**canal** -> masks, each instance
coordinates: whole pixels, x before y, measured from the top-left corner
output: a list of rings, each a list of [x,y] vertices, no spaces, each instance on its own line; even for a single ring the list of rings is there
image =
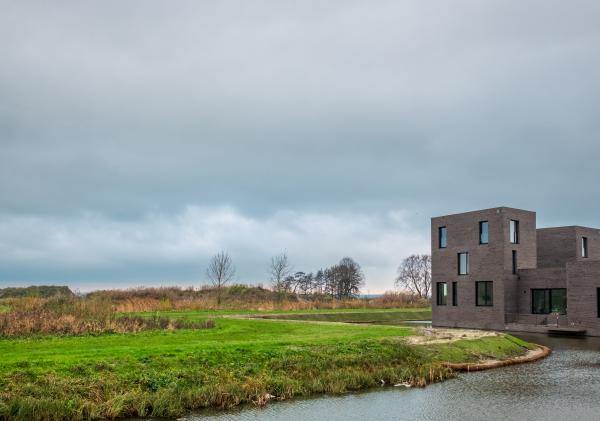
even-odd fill
[[[600,338],[569,338],[530,334],[514,334],[526,340],[550,346],[553,351],[549,357],[539,362],[513,366],[480,372],[461,374],[456,378],[421,389],[384,388],[363,393],[275,402],[263,408],[247,407],[227,412],[203,412],[184,419],[191,421],[224,421],[283,420],[287,421],[390,420],[600,420]]]

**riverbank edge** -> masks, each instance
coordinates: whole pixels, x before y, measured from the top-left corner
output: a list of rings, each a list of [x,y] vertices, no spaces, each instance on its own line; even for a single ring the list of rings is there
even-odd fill
[[[227,371],[226,365],[215,367],[201,387],[191,377],[189,383],[171,386],[159,383],[166,374],[167,366],[153,367],[161,372],[144,372],[144,366],[129,367],[132,383],[118,383],[114,370],[103,361],[92,361],[87,367],[80,364],[57,377],[58,373],[22,383],[24,373],[15,373],[12,393],[0,392],[0,420],[116,419],[134,416],[176,418],[204,408],[230,408],[246,403],[261,406],[272,400],[285,400],[302,396],[336,394],[365,390],[378,386],[391,385],[423,387],[430,383],[436,383],[455,376],[455,370],[442,365],[448,353],[455,352],[454,360],[485,355],[502,357],[504,353],[516,353],[529,345],[503,333],[491,338],[487,333],[482,337],[435,344],[413,345],[407,343],[408,335],[345,341],[327,344],[311,344],[307,342],[293,346],[282,346],[267,350],[272,354],[268,363],[261,366],[265,369],[244,378],[237,377]],[[114,393],[91,401],[84,394],[87,388],[100,390],[113,389]],[[249,349],[234,349],[229,361],[233,361],[247,353]],[[195,367],[184,364],[179,367],[181,376]],[[91,374],[100,369],[100,377],[85,379],[83,375]],[[34,386],[45,387],[38,390],[40,396],[34,397],[31,392]],[[262,350],[256,353],[255,358],[263,354]],[[205,365],[201,372],[211,368]],[[252,357],[247,362],[256,362]]]
[[[476,363],[455,363],[445,362],[441,364],[445,367],[457,371],[464,371],[468,372],[475,371],[479,371],[502,367],[519,364],[534,362],[547,357],[551,354],[551,348],[542,345],[536,344],[534,345],[538,348],[530,350],[524,355],[501,360],[488,360]]]

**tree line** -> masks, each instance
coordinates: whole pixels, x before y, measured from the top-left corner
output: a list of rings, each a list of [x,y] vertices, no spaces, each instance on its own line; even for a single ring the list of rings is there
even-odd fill
[[[344,257],[335,265],[313,272],[294,271],[286,253],[282,253],[271,258],[268,268],[268,273],[273,290],[281,294],[290,293],[304,295],[322,295],[337,299],[344,299],[356,297],[364,285],[365,277],[360,265],[350,257]],[[404,259],[398,268],[398,275],[395,280],[395,287],[409,291],[420,298],[429,298],[431,294],[431,256],[424,254],[414,254]],[[223,251],[211,258],[206,273],[209,280],[217,290],[217,303],[221,304],[221,293],[224,286],[232,281],[235,277],[236,270],[230,255]]]

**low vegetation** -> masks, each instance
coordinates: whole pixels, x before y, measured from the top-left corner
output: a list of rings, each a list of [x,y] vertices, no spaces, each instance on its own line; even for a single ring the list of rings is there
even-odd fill
[[[11,298],[36,297],[38,298],[65,297],[74,296],[74,293],[66,286],[31,286],[27,287],[18,287],[0,288],[0,299]]]
[[[180,317],[173,318],[155,315],[148,317],[143,317],[135,315],[125,315],[117,313],[106,300],[88,299],[72,296],[59,296],[52,298],[31,298],[11,299],[6,301],[5,311],[0,311],[0,337],[23,337],[45,335],[96,335],[106,333],[117,333],[138,332],[146,330],[183,329],[205,329],[214,327],[212,320],[198,320],[190,321]]]
[[[43,297],[34,294],[0,300],[0,388],[0,420],[23,420],[42,421],[107,419],[133,417],[178,417],[191,411],[209,407],[228,408],[245,403],[262,405],[270,400],[324,393],[333,394],[398,383],[420,386],[443,380],[455,374],[444,362],[467,362],[490,358],[502,358],[523,353],[527,346],[506,335],[485,337],[475,340],[458,340],[450,344],[416,343],[406,339],[420,334],[419,329],[401,324],[407,320],[430,319],[431,311],[426,301],[404,294],[390,294],[372,299],[349,298],[342,300],[319,294],[298,294],[237,285],[201,289],[161,288],[120,291],[101,291],[83,296],[65,294]]]
[[[402,339],[417,332],[410,327],[304,323],[293,321],[217,318],[213,330],[181,330],[77,337],[26,339],[5,339],[0,341],[0,420],[32,420],[91,419],[142,416],[177,417],[190,411],[208,407],[228,408],[243,403],[263,404],[270,400],[324,393],[335,394],[377,386],[404,383],[421,386],[453,376],[454,372],[442,366],[441,361],[475,361],[482,358],[502,358],[522,353],[525,348],[505,335],[439,345],[413,346]]]

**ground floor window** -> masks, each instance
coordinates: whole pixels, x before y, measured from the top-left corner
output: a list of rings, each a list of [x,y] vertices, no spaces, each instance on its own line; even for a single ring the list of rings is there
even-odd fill
[[[447,283],[445,282],[438,282],[437,285],[437,305],[446,305],[447,301],[447,297],[448,293],[447,288]]]
[[[476,306],[493,306],[493,282],[489,281],[480,281],[476,283]]]
[[[566,314],[567,305],[566,288],[554,288],[550,289],[531,289],[532,303],[532,314],[546,314],[553,313]]]
[[[453,306],[457,306],[457,282],[452,282],[452,304]]]

